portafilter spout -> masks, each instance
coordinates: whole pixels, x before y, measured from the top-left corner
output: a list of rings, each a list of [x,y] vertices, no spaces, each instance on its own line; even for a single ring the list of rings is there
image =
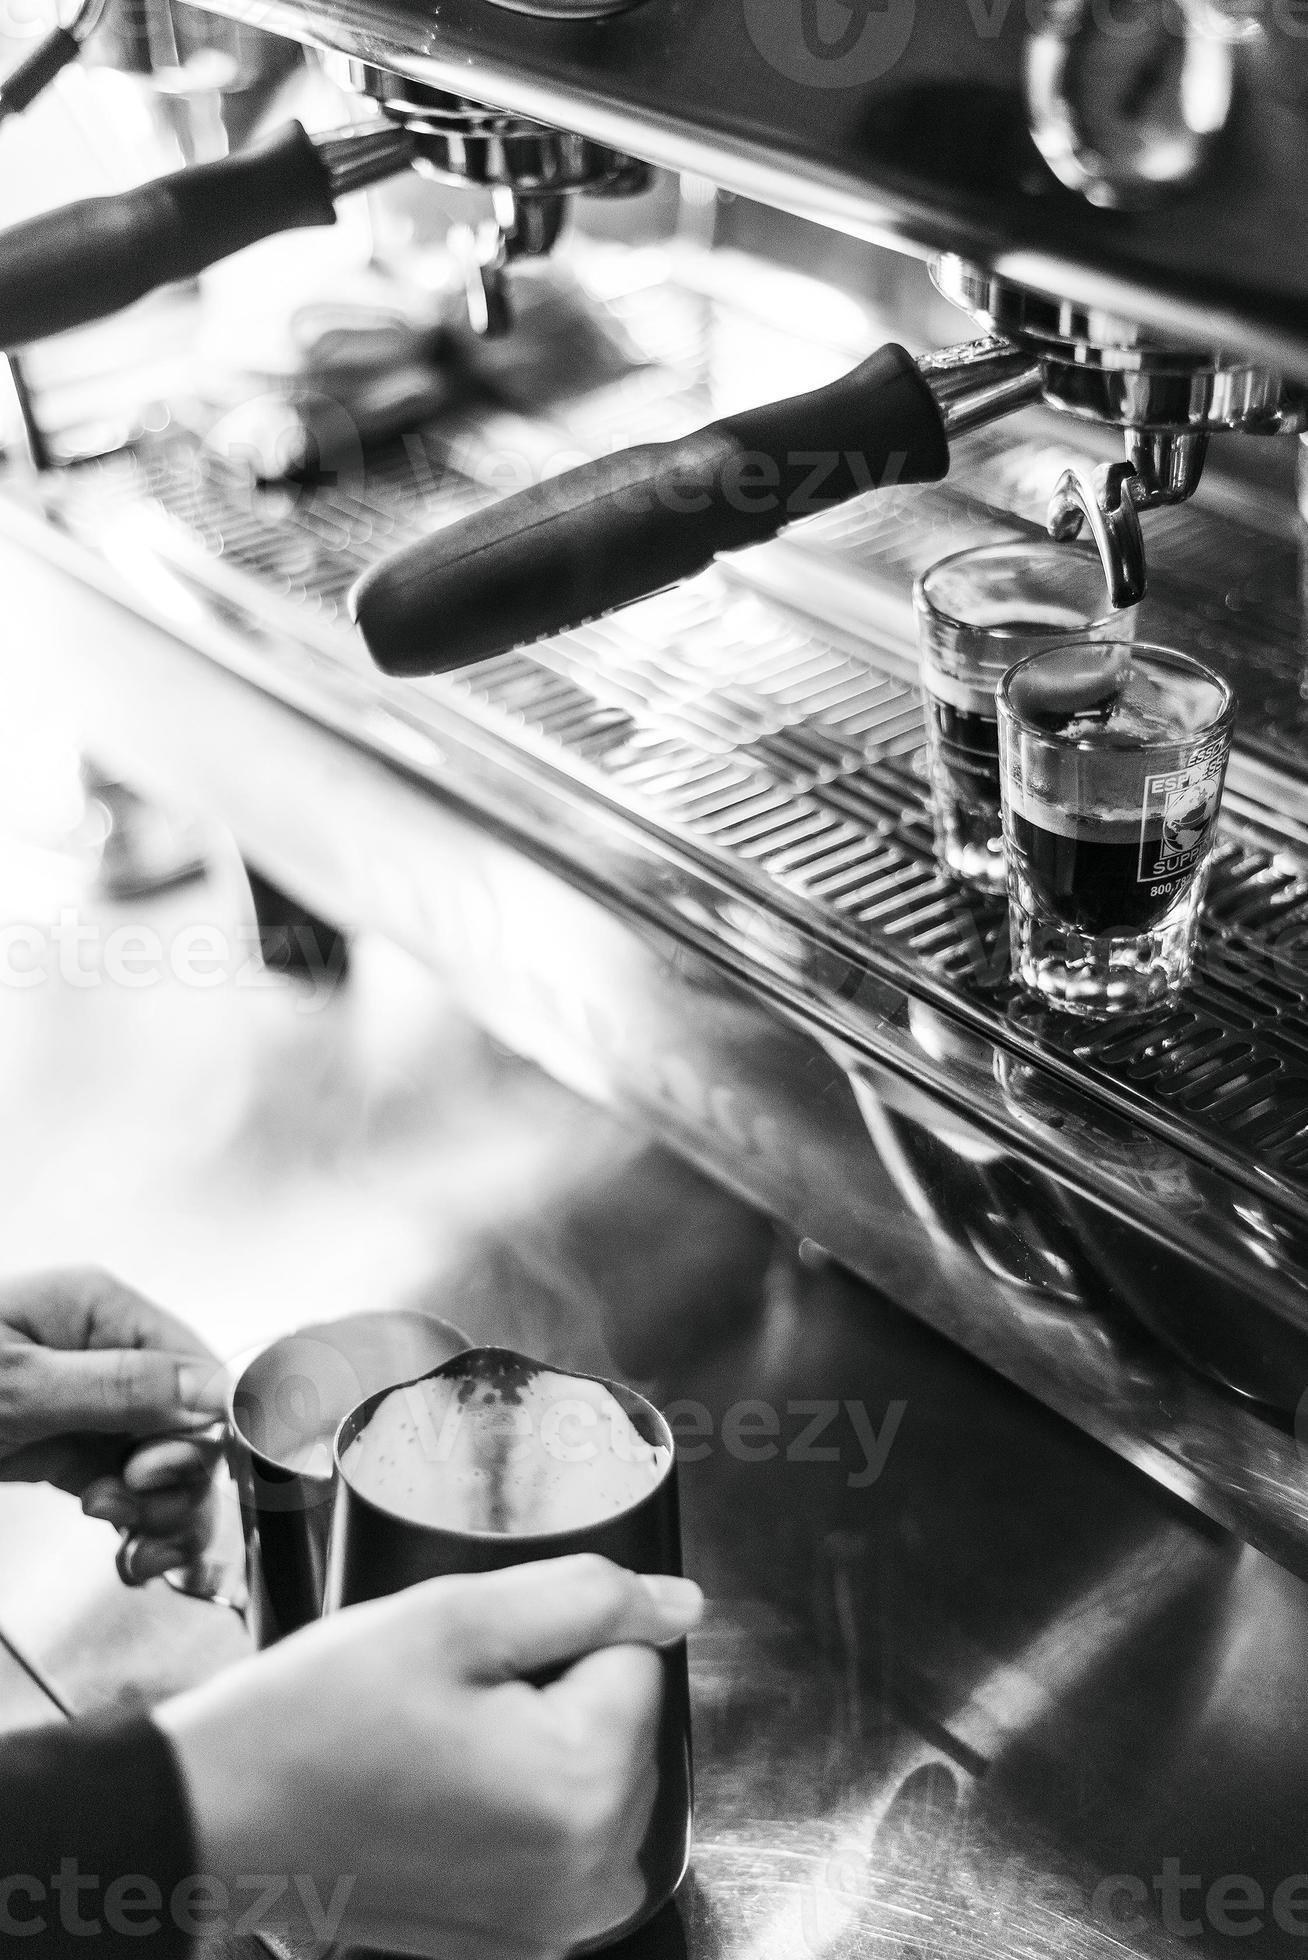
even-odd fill
[[[1076,539],[1087,522],[1103,566],[1112,606],[1119,609],[1136,605],[1145,597],[1147,582],[1144,545],[1136,503],[1132,494],[1136,479],[1130,464],[1118,463],[1088,471],[1078,464],[1064,471],[1050,500],[1047,523],[1050,536],[1059,543]]]
[[[653,176],[647,165],[592,139],[438,89],[363,61],[326,55],[325,65],[342,86],[372,103],[414,139],[416,170],[441,184],[488,193],[489,213],[483,224],[452,226],[448,243],[463,275],[470,326],[489,339],[508,333],[513,320],[507,269],[518,260],[548,255],[562,234],[570,201],[580,194],[610,197],[634,195],[647,188]],[[608,0],[583,0],[594,13],[614,10]]]
[[[1220,347],[1178,347],[1118,316],[1029,289],[949,254],[936,261],[931,276],[941,292],[980,323],[1039,357],[1045,404],[1073,417],[1122,430],[1125,460],[1091,469],[1073,465],[1062,474],[1049,504],[1047,523],[1052,538],[1073,539],[1087,525],[1100,554],[1114,606],[1129,607],[1143,598],[1147,581],[1140,513],[1188,500],[1200,483],[1210,436],[1215,433],[1294,434],[1304,430],[1308,397],[1302,384]]]
[[[1144,598],[1147,585],[1144,543],[1138,512],[1186,500],[1198,486],[1207,449],[1207,434],[1187,432],[1179,434],[1128,430],[1127,435],[1128,460],[1090,470],[1075,464],[1063,472],[1050,499],[1047,521],[1050,536],[1058,542],[1076,539],[1086,522],[1101,558],[1113,607],[1133,607]]]

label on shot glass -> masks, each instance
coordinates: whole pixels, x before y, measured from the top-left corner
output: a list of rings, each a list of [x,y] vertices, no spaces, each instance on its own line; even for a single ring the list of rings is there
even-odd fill
[[[1220,804],[1228,742],[1224,736],[1196,752],[1185,766],[1148,775],[1145,779],[1137,883],[1149,883],[1181,877],[1192,870],[1204,854]]]
[[[1050,760],[1047,750],[1023,755],[1020,744],[1007,748],[1005,779],[1008,836],[1047,915],[1085,934],[1131,936],[1154,930],[1191,889],[1211,847],[1229,744],[1226,732],[1199,745],[1148,752],[1126,749],[1068,750]],[[1018,765],[1028,762],[1028,780]]]

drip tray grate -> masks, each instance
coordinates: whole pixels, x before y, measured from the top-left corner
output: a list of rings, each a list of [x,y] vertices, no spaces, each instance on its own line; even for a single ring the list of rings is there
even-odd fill
[[[1269,818],[1236,798],[1215,865],[1198,977],[1184,1004],[1166,1018],[1096,1030],[1039,1009],[1010,988],[1003,904],[975,899],[940,877],[934,862],[922,764],[922,716],[905,637],[907,586],[915,567],[1012,518],[979,494],[995,455],[982,450],[973,481],[895,496],[893,506],[854,506],[792,534],[786,550],[813,548],[812,606],[821,606],[821,567],[834,552],[871,561],[887,600],[876,651],[715,573],[547,644],[438,681],[392,684],[373,676],[378,696],[417,718],[432,694],[569,771],[580,785],[747,875],[763,900],[776,891],[965,992],[1020,1047],[1030,1036],[1081,1069],[1151,1100],[1219,1150],[1252,1154],[1289,1186],[1308,1187],[1308,863]],[[320,629],[307,637],[315,658],[366,668],[344,609],[348,585],[378,554],[475,506],[485,494],[430,452],[420,492],[411,466],[382,468],[355,495],[336,490],[262,499],[232,472],[181,447],[174,433],[166,450],[78,471],[68,493],[68,515],[85,536],[103,538],[106,509],[148,506],[187,540],[190,555],[250,578],[258,592],[290,601]],[[1026,480],[1011,446],[1004,456],[1005,485]],[[1225,650],[1238,661],[1237,616]]]
[[[629,677],[632,648],[621,620],[560,640],[535,656],[513,655],[442,685],[484,713],[511,715],[523,734],[552,749],[565,748],[630,804],[872,937],[886,939],[1070,1060],[1135,1090],[1298,1181],[1308,1172],[1308,867],[1290,868],[1283,849],[1228,829],[1214,860],[1208,916],[1195,984],[1175,1011],[1097,1029],[1042,1009],[1009,983],[1006,907],[961,891],[936,868],[922,765],[922,716],[916,688],[861,665],[858,748],[827,732],[845,708],[824,706],[790,734],[777,764],[777,735],[753,735],[756,714],[741,717],[735,747],[724,746],[722,708],[732,684],[712,694],[713,714],[683,682],[702,638],[722,649],[724,674],[738,676],[772,609],[752,596],[722,605],[722,594],[687,590],[650,603],[681,636],[661,688],[655,661],[645,654],[639,718]],[[770,668],[775,696],[852,662],[838,647],[774,614],[791,666]],[[713,750],[687,738],[695,723],[712,724]]]

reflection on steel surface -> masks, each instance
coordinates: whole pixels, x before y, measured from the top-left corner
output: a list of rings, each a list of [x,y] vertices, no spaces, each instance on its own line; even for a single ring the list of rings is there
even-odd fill
[[[1226,1873],[1244,1873],[1264,1890],[1259,1960],[1299,1950],[1273,1923],[1270,1900],[1302,1861],[1305,1590],[1192,1515],[828,1262],[753,1247],[759,1222],[655,1149],[596,1181],[593,1164],[558,1196],[475,1238],[463,1280],[443,1274],[427,1299],[457,1308],[477,1341],[519,1340],[572,1366],[645,1383],[669,1412],[694,1410],[710,1447],[684,1450],[682,1488],[687,1558],[711,1605],[689,1646],[698,1762],[695,1868],[676,1917],[622,1953],[626,1960],[844,1960],[1106,1960],[1210,1951],[1175,1936],[1156,1885],[1169,1860],[1201,1880],[1185,1897],[1187,1916],[1204,1917],[1207,1888]],[[0,1516],[9,1592],[21,1591],[33,1532],[67,1588],[93,1581],[82,1611],[71,1600],[35,1644],[79,1711],[117,1701],[126,1682],[173,1687],[236,1656],[235,1628],[221,1615],[187,1641],[182,1603],[161,1592],[119,1596],[116,1641],[105,1643],[103,1582],[113,1586],[110,1551],[71,1505],[57,1515],[42,1501],[15,1533],[21,1493],[11,1486]],[[892,1406],[904,1411],[876,1479],[853,1489],[847,1430],[800,1448],[790,1417],[855,1405],[882,1434]],[[784,1424],[775,1454],[727,1445],[732,1410],[762,1407]]]

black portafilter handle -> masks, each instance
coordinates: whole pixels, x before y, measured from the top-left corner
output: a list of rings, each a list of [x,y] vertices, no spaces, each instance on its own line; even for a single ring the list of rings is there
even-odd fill
[[[416,675],[450,670],[566,630],[699,572],[719,553],[769,539],[787,524],[878,488],[940,480],[950,461],[945,417],[911,355],[892,343],[839,381],[811,393],[728,417],[678,441],[640,446],[590,463],[514,495],[391,556],[366,573],[351,595],[354,614],[374,661],[389,674]]]
[[[167,283],[188,278],[254,242],[286,230],[335,223],[334,197],[407,166],[412,150],[411,138],[391,127],[314,140],[294,122],[263,143],[218,161],[179,171],[124,193],[85,200],[25,221],[0,234],[0,350],[11,351],[52,334],[108,316]]]

